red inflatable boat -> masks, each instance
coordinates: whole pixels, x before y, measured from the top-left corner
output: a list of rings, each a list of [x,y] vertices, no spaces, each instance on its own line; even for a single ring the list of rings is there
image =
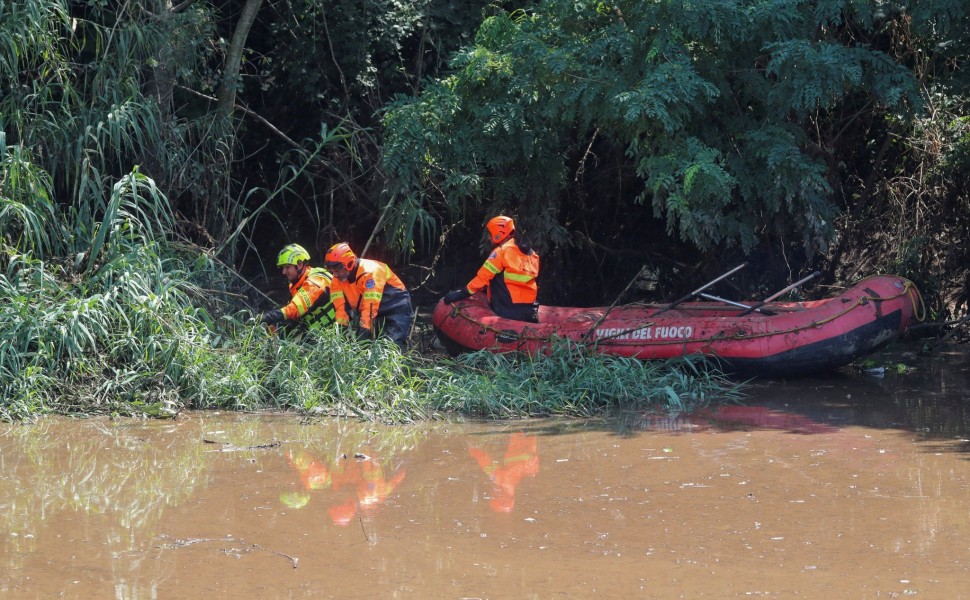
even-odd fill
[[[777,376],[802,375],[843,366],[897,337],[916,318],[922,318],[923,305],[918,291],[908,279],[892,276],[876,276],[863,279],[837,296],[809,302],[773,302],[744,304],[727,301],[694,301],[663,305],[632,304],[612,307],[584,308],[540,306],[538,323],[528,323],[501,318],[493,313],[482,293],[450,305],[439,301],[432,320],[440,339],[449,351],[486,350],[497,352],[519,351],[529,353],[542,352],[556,337],[568,339],[601,353],[643,359],[664,359],[697,354],[715,357],[723,370],[744,375]]]

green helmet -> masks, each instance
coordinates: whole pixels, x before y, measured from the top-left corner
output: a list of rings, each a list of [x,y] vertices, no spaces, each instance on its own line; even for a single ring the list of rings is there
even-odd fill
[[[301,262],[309,262],[310,258],[309,253],[302,246],[295,244],[289,244],[280,251],[277,261],[277,266],[292,265],[296,266]]]

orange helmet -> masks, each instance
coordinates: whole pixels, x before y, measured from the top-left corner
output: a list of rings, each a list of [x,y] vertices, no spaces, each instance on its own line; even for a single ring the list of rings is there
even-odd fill
[[[352,270],[357,261],[357,257],[349,245],[343,241],[332,246],[327,252],[325,256],[325,260],[326,266],[340,265],[345,267],[348,271]]]
[[[493,243],[497,243],[503,240],[513,233],[514,229],[514,223],[511,218],[504,216],[496,216],[489,220],[486,225],[490,238]]]

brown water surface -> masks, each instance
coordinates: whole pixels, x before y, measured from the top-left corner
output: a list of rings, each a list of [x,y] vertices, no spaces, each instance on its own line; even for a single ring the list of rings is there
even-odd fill
[[[970,598],[970,462],[967,453],[970,359],[964,349],[930,359],[907,358],[917,369],[906,374],[837,374],[812,380],[755,382],[745,404],[688,415],[631,414],[589,422],[539,420],[509,423],[428,423],[396,428],[340,421],[302,423],[298,416],[189,413],[172,422],[45,419],[35,425],[0,425],[1,595],[30,598],[582,598],[587,597]]]

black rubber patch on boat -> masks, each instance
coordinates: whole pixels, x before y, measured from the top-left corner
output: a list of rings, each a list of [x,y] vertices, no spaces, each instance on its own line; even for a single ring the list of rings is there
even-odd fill
[[[516,341],[519,339],[516,331],[512,330],[505,330],[499,331],[496,335],[496,341],[503,343],[511,343]]]

